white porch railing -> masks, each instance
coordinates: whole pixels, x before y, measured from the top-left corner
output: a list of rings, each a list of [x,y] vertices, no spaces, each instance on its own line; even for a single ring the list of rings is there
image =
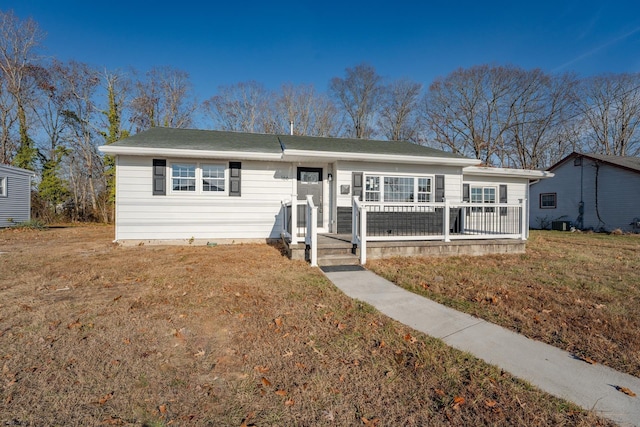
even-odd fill
[[[368,203],[359,201],[355,196],[352,203],[352,243],[360,246],[360,264],[366,264],[366,247],[368,241],[395,241],[440,240],[446,242],[453,240],[488,239],[517,239],[526,240],[526,201],[522,200],[516,204],[503,203],[495,204],[470,203],[466,202],[452,203],[446,200],[440,203]]]
[[[291,201],[282,201],[282,236],[290,241],[291,244],[296,244],[303,241],[307,247],[309,255],[309,261],[312,266],[317,266],[317,222],[318,208],[314,203],[311,195],[307,195],[305,200],[297,200],[294,195]],[[304,216],[305,220],[302,226],[298,220],[298,206],[304,206]]]

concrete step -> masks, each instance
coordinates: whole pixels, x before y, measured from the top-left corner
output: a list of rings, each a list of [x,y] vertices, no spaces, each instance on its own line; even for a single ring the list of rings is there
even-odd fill
[[[356,255],[350,254],[318,254],[318,266],[331,266],[354,265],[359,265],[359,259]]]

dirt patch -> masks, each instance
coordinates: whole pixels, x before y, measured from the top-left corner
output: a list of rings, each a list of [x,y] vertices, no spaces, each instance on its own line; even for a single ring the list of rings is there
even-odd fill
[[[0,258],[0,420],[9,425],[379,425],[612,425],[588,413],[539,391],[505,373],[386,318],[367,305],[345,297],[317,269],[284,258],[278,249],[263,244],[207,247],[119,247],[111,243],[113,228],[104,226],[68,227],[45,230],[0,231],[0,251],[9,252]]]

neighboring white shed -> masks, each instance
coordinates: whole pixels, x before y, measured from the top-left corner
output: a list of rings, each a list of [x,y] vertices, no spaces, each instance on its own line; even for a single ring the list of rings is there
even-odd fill
[[[31,171],[6,165],[0,164],[0,228],[8,227],[17,223],[28,221],[30,220],[31,197],[31,181],[35,174]]]
[[[548,169],[556,175],[552,178],[531,185],[530,222],[532,228],[546,228],[567,229],[572,226],[579,229],[588,229],[610,231],[617,229],[630,232],[640,232],[640,157],[585,154],[574,152]]]

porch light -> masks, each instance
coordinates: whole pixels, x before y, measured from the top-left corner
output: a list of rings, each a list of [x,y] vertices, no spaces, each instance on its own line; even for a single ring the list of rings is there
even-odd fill
[[[331,182],[333,180],[333,176],[332,173],[328,173],[327,177],[329,182]]]

